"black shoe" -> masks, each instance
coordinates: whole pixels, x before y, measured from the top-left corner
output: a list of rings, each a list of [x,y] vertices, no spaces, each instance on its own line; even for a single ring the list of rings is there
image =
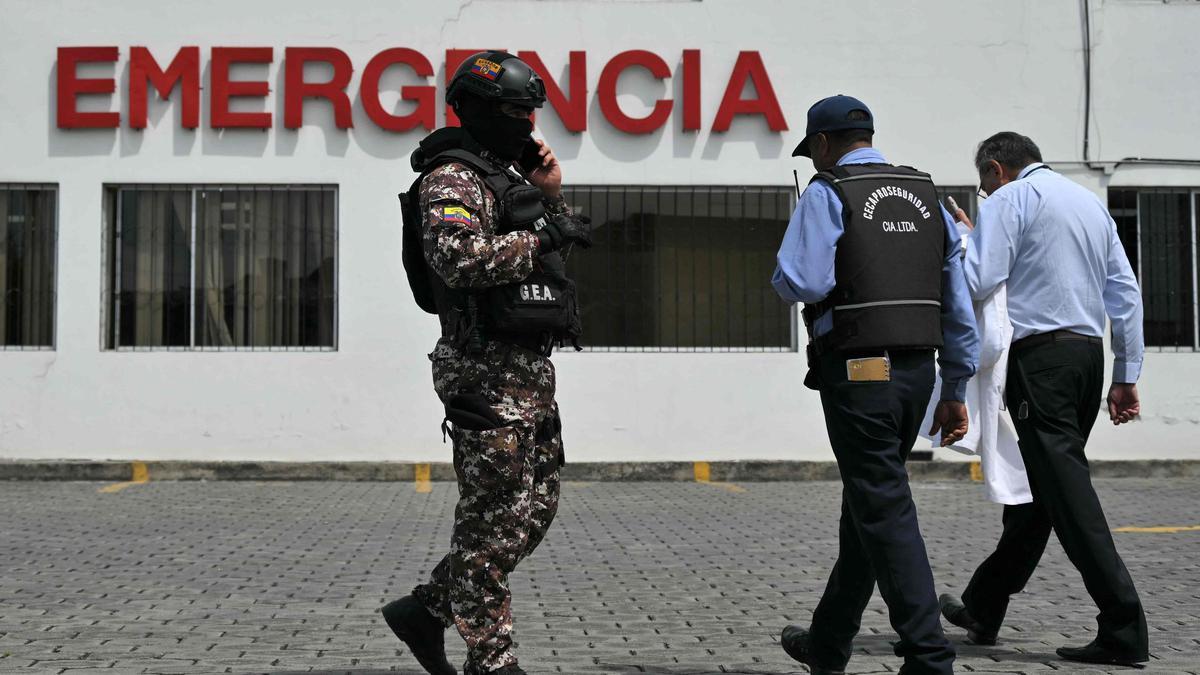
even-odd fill
[[[942,616],[952,624],[967,630],[967,638],[969,643],[986,646],[996,645],[998,633],[987,630],[970,615],[965,605],[957,598],[949,594],[944,594],[939,597],[939,603]]]
[[[464,664],[464,675],[528,675],[518,664],[511,664],[494,671],[484,671],[470,663]]]
[[[792,658],[809,668],[811,675],[844,675],[844,670],[826,668],[814,664],[810,653],[811,643],[811,637],[809,631],[797,625],[789,625],[783,629],[781,637],[781,645],[786,653]]]
[[[448,661],[445,653],[444,640],[445,626],[429,612],[415,596],[409,595],[388,604],[380,610],[388,626],[407,646],[420,665],[431,675],[457,675],[457,671]]]
[[[1148,661],[1148,655],[1132,656],[1113,651],[1094,640],[1090,643],[1082,647],[1060,647],[1055,652],[1064,660],[1094,664],[1117,665],[1141,668],[1140,664]]]

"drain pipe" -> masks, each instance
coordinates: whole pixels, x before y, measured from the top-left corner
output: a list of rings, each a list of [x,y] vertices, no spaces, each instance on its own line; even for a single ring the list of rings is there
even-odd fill
[[[1136,157],[1126,157],[1116,161],[1090,160],[1090,138],[1092,91],[1092,52],[1090,0],[1081,0],[1083,28],[1084,127],[1081,161],[1069,161],[1047,162],[1052,165],[1083,165],[1092,170],[1100,170],[1107,174],[1111,174],[1122,165],[1144,165],[1200,167],[1200,159],[1183,159]]]
[[[1084,128],[1082,148],[1082,158],[1085,163],[1089,163],[1089,151],[1091,118],[1090,113],[1092,93],[1091,88],[1091,57],[1092,53],[1090,21],[1090,0],[1081,0],[1082,4],[1083,30],[1083,57],[1084,79]]]

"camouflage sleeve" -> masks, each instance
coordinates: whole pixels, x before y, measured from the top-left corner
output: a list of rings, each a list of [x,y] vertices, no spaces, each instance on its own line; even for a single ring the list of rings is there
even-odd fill
[[[422,181],[420,188],[420,202],[424,218],[423,244],[426,260],[451,288],[484,288],[517,282],[527,277],[533,271],[537,250],[537,236],[530,232],[520,231],[502,235],[495,234],[494,207],[489,208],[490,195],[485,195],[484,186],[472,170],[460,164],[450,163],[437,168]]]

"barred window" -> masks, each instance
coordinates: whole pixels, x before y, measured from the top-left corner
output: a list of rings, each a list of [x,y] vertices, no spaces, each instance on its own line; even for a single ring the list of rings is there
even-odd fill
[[[1197,216],[1200,211],[1200,191],[1175,188],[1122,188],[1109,190],[1109,210],[1117,224],[1118,233],[1140,283],[1143,295],[1146,345],[1187,350],[1200,349],[1200,331],[1197,327],[1197,260],[1200,256],[1200,248],[1197,244]]]
[[[336,299],[337,189],[327,186],[135,186],[115,186],[108,189],[109,209],[106,346],[110,349],[336,349]]]
[[[792,308],[778,297],[769,282],[776,263],[775,258],[794,204],[794,190],[787,187],[577,186],[563,191],[568,203],[601,227],[594,233],[595,245],[587,251],[575,250],[568,260],[568,268],[578,286],[586,349],[597,351],[789,351],[797,349]]]
[[[53,185],[0,184],[0,263],[0,298],[4,299],[0,311],[0,349],[52,349],[54,345],[57,213],[56,208],[57,190]]]

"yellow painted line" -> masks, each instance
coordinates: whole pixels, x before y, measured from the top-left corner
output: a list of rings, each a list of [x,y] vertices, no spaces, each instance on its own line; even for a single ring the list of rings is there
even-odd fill
[[[99,493],[113,493],[118,492],[135,484],[131,482],[121,482],[119,483],[111,484],[99,489]]]
[[[1117,528],[1113,531],[1120,533],[1165,533],[1172,534],[1182,532],[1187,532],[1200,531],[1200,526],[1158,526],[1156,527],[1127,527]]]
[[[706,483],[710,482],[710,466],[708,462],[698,461],[694,463],[694,478],[696,482]]]
[[[414,475],[415,489],[417,493],[430,493],[432,489],[431,484],[431,465],[427,463],[422,464],[416,464],[414,468]]]
[[[972,462],[970,465],[970,477],[973,482],[982,482],[984,478],[982,467],[980,462]]]
[[[746,492],[746,489],[736,484],[723,482],[710,482],[706,484],[734,493],[742,493]]]
[[[99,492],[109,494],[118,492],[132,486],[144,484],[149,482],[149,476],[148,469],[145,463],[134,461],[131,466],[131,481],[111,484],[99,489]]]

